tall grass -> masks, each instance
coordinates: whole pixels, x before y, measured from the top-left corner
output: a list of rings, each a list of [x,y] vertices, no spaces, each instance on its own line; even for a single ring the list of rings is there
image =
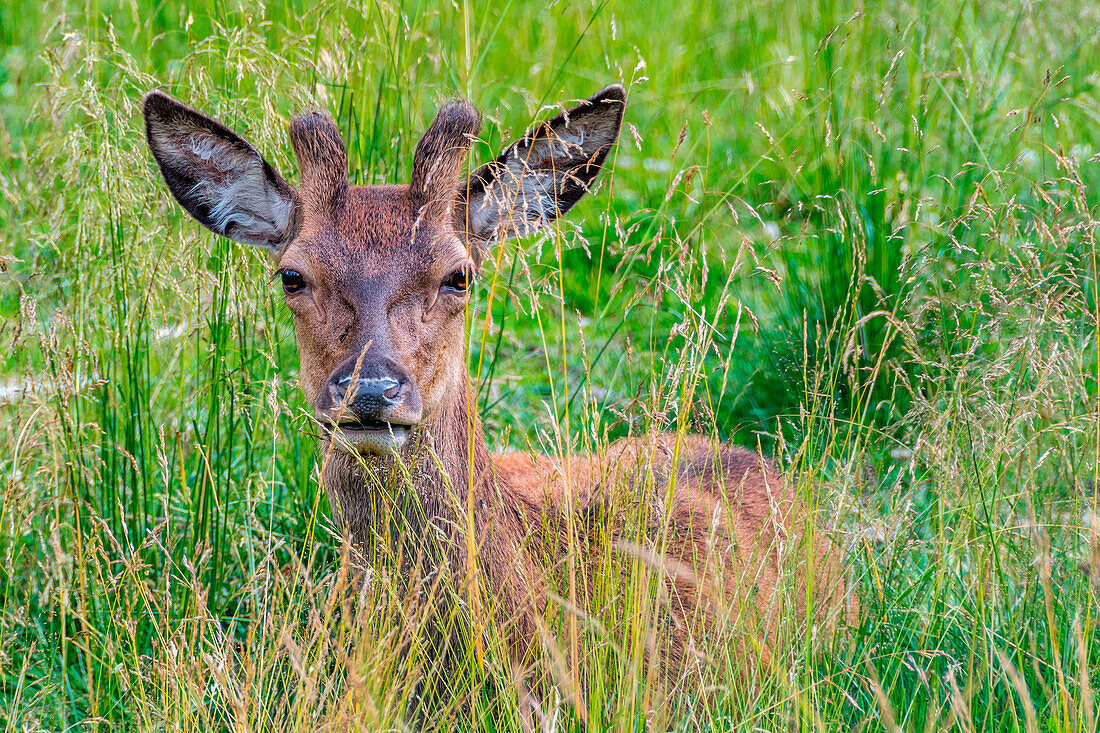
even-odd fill
[[[150,728],[517,730],[518,689],[490,628],[483,658],[467,649],[445,691],[432,684],[441,670],[427,637],[435,605],[403,591],[399,570],[383,562],[365,582],[350,575],[317,475],[312,423],[296,388],[296,355],[290,324],[261,254],[202,232],[169,201],[143,143],[138,101],[154,85],[226,120],[293,179],[284,119],[311,105],[329,109],[342,129],[356,183],[407,181],[413,145],[441,99],[465,95],[487,115],[476,158],[484,161],[557,102],[586,96],[612,80],[629,85],[628,125],[598,190],[560,229],[495,252],[470,309],[469,361],[491,446],[557,453],[592,449],[651,428],[708,433],[770,452],[845,546],[847,575],[860,600],[859,623],[834,636],[785,624],[793,652],[746,687],[735,638],[716,640],[705,696],[664,694],[644,653],[659,606],[643,562],[605,580],[586,612],[549,618],[544,636],[552,685],[541,692],[549,726],[606,730],[1095,730],[1097,567],[1097,249],[1100,130],[1098,17],[1089,3],[810,4],[469,2],[449,3],[72,3],[0,5],[0,226],[3,502],[0,506],[0,711],[7,729]],[[555,625],[581,624],[577,648]]]

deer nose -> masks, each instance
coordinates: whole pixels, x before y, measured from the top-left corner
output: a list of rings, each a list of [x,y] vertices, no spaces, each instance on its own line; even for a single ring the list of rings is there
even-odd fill
[[[333,400],[339,404],[345,404],[359,414],[369,415],[400,403],[403,395],[405,385],[404,381],[391,377],[355,378],[348,376],[337,381],[333,386]]]
[[[348,450],[348,442],[359,453],[388,453],[400,447],[410,430],[420,423],[423,409],[416,381],[402,366],[391,359],[379,358],[363,365],[363,355],[356,355],[333,371],[314,400],[314,418],[332,434],[339,436],[338,446]]]

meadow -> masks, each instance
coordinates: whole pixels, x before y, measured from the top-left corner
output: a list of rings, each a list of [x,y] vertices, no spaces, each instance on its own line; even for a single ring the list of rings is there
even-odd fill
[[[517,694],[488,625],[442,694],[426,692],[434,667],[419,634],[432,610],[398,592],[391,567],[355,579],[318,480],[314,422],[297,388],[297,358],[290,318],[264,253],[206,233],[173,203],[144,144],[140,98],[156,87],[216,116],[249,138],[291,181],[297,177],[285,122],[302,109],[328,109],[343,132],[353,183],[407,182],[414,145],[442,100],[467,97],[485,116],[473,161],[486,161],[531,124],[615,81],[629,89],[625,128],[598,187],[559,228],[498,250],[478,280],[469,311],[469,364],[490,448],[560,453],[598,450],[613,439],[656,429],[709,434],[772,455],[844,550],[846,576],[859,600],[858,620],[828,634],[786,623],[787,655],[745,684],[735,643],[716,639],[700,695],[673,695],[659,685],[643,650],[655,605],[646,568],[637,566],[626,588],[607,583],[572,641],[547,628],[543,641],[555,683],[546,692],[547,730],[1096,731],[1100,592],[1097,240],[1100,229],[1100,10],[1090,2],[699,2],[596,0],[257,2],[250,0],[1,0],[0,9],[0,716],[4,730],[519,730]]]

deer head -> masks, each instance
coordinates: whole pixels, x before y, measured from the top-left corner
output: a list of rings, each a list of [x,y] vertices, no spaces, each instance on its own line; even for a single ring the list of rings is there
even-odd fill
[[[346,151],[334,122],[322,112],[307,113],[291,120],[290,138],[300,170],[299,188],[291,187],[251,144],[217,121],[155,90],[144,98],[147,142],[174,197],[195,219],[217,234],[270,251],[294,324],[300,360],[301,385],[318,422],[338,446],[350,452],[381,454],[399,451],[417,429],[439,420],[446,404],[465,392],[465,310],[470,286],[492,242],[537,231],[568,211],[591,186],[619,133],[625,100],[624,88],[615,84],[535,129],[460,182],[461,170],[481,125],[477,112],[464,101],[443,106],[416,148],[409,185],[353,186],[348,184]]]

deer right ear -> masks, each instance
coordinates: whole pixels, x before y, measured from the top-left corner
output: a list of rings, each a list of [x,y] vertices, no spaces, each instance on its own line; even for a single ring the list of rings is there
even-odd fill
[[[158,91],[151,91],[144,99],[143,107],[148,145],[173,196],[195,219],[214,232],[239,242],[259,246],[275,252],[294,237],[297,226],[298,197],[296,193],[247,141],[216,120]]]
[[[567,212],[592,186],[619,134],[626,98],[625,89],[618,84],[609,86],[566,112],[537,126],[508,148],[495,160],[474,171],[459,187],[454,207],[455,230],[464,235],[476,261],[483,257],[486,243],[529,234],[545,227]]]

